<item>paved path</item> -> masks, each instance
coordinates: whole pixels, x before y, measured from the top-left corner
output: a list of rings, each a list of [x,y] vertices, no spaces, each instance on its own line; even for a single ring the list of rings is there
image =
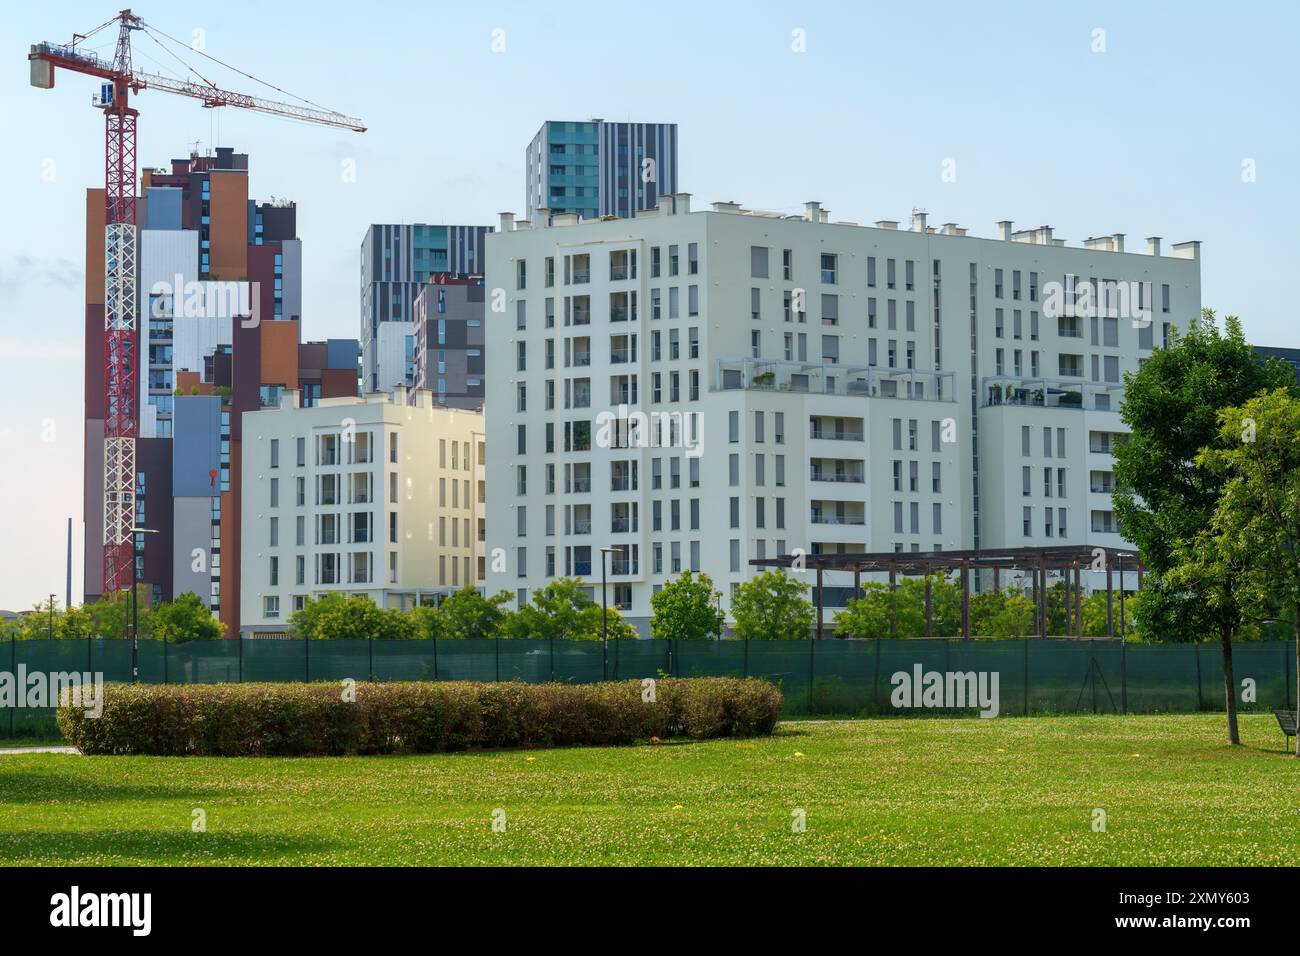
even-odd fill
[[[30,747],[8,748],[0,748],[0,755],[7,754],[78,754],[79,752],[75,747],[67,746],[51,746],[47,747]]]

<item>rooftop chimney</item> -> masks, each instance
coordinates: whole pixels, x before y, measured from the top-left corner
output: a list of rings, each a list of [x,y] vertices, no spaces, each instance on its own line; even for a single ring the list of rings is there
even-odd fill
[[[923,211],[914,211],[912,215],[911,226],[912,232],[926,233],[927,213]]]
[[[513,229],[514,217],[514,212],[500,212],[500,232],[508,232]]]
[[[896,230],[898,226],[898,221],[890,220],[880,220],[875,222],[875,226],[878,228],[885,229]]]
[[[1013,221],[1007,220],[997,222],[999,239],[1006,241],[1010,241],[1012,237],[1013,227]]]
[[[1187,241],[1173,244],[1173,253],[1175,258],[1186,259],[1199,259],[1199,251],[1200,241]]]
[[[1124,244],[1125,234],[1117,233],[1112,235],[1112,245],[1113,251],[1120,253],[1124,253]]]
[[[666,216],[670,216],[674,214],[674,196],[671,194],[660,194],[658,201],[658,205],[661,215]]]
[[[551,211],[549,207],[539,207],[537,210],[537,221],[540,228],[545,228],[551,226]]]
[[[1148,255],[1159,257],[1161,254],[1161,237],[1156,236],[1146,237]]]
[[[688,214],[690,210],[691,193],[680,192],[675,194],[675,206],[677,214]]]
[[[1043,225],[1038,228],[1038,241],[1042,244],[1051,245],[1053,238],[1053,230],[1051,226]]]
[[[820,213],[821,203],[818,201],[809,201],[805,203],[806,214],[805,219],[810,222],[820,222]]]

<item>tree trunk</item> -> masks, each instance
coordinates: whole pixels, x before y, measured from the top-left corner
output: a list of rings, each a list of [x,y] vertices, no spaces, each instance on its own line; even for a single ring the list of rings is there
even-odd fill
[[[1220,627],[1223,658],[1223,667],[1224,687],[1227,721],[1228,741],[1229,745],[1240,745],[1236,703],[1236,689],[1233,671],[1232,650],[1232,629],[1224,625]]]

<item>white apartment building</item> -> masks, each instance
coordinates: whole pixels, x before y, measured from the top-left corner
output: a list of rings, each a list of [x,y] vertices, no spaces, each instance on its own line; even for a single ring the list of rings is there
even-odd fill
[[[389,392],[370,393],[363,398],[327,398],[310,407],[300,407],[297,390],[285,390],[280,406],[245,413],[242,462],[243,488],[241,629],[245,633],[283,633],[290,614],[310,598],[334,591],[369,597],[382,608],[407,608],[432,601],[467,584],[483,584],[484,430],[482,413],[434,405],[429,390],[416,390],[410,405],[404,386]]]
[[[708,572],[726,595],[753,573],[749,560],[793,553],[902,552],[1083,543],[1120,547],[1110,503],[1112,435],[1120,431],[1121,377],[1200,310],[1199,243],[1181,243],[1163,256],[1156,236],[1137,255],[1114,233],[1070,248],[1047,227],[1018,232],[1002,221],[997,239],[977,238],[951,222],[936,229],[918,212],[909,226],[833,222],[817,202],[802,217],[752,211],[730,202],[692,213],[688,194],[676,194],[631,220],[579,221],[575,215],[542,215],[538,223],[518,222],[508,213],[487,241],[488,551],[487,591],[512,588],[520,601],[555,575],[578,575],[598,594],[603,548],[607,548],[611,601],[643,627],[654,590],[684,567]],[[851,575],[827,575],[827,618],[850,597]]]

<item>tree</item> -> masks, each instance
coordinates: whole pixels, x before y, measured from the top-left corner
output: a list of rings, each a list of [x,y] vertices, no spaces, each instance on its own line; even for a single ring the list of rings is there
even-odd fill
[[[1183,335],[1174,334],[1167,348],[1156,349],[1136,373],[1127,373],[1121,418],[1132,432],[1114,448],[1116,489],[1113,495],[1114,509],[1125,537],[1137,545],[1148,572],[1146,587],[1155,587],[1161,596],[1150,603],[1151,618],[1178,624],[1183,629],[1162,635],[1171,640],[1198,640],[1209,634],[1218,635],[1223,649],[1224,688],[1229,744],[1239,744],[1231,641],[1246,619],[1240,603],[1229,589],[1207,599],[1214,580],[1201,574],[1183,574],[1164,580],[1194,549],[1198,535],[1211,524],[1227,477],[1214,469],[1198,467],[1196,460],[1202,449],[1223,444],[1218,410],[1241,405],[1264,389],[1297,387],[1291,368],[1275,360],[1263,365],[1256,362],[1236,317],[1227,316],[1221,334],[1213,312],[1207,309]]]
[[[749,640],[809,639],[811,629],[815,622],[815,610],[805,595],[806,585],[779,567],[761,573],[738,586],[731,602],[732,615],[735,622],[734,631],[737,638]]]
[[[347,596],[332,592],[319,599],[306,601],[303,608],[290,615],[289,626],[293,633],[312,640],[410,639],[416,636],[415,623],[409,615],[399,610],[379,608],[368,596]]]
[[[1198,458],[1198,465],[1226,481],[1208,533],[1201,535],[1195,552],[1187,556],[1185,567],[1200,571],[1213,582],[1209,592],[1219,601],[1231,600],[1258,621],[1277,618],[1287,608],[1293,613],[1298,687],[1300,692],[1300,399],[1280,387],[1222,413],[1218,447],[1208,447]],[[1295,755],[1300,759],[1300,741]]]
[[[926,636],[925,603],[926,578],[903,578],[894,591],[885,583],[869,582],[862,585],[863,597],[850,600],[846,608],[835,615],[835,628],[838,635],[861,638],[916,637]],[[942,574],[933,574],[929,576],[931,613],[930,633],[934,636],[954,636],[960,632],[960,589]]]
[[[150,633],[153,639],[173,643],[204,639],[218,639],[224,636],[224,628],[198,596],[188,591],[178,596],[174,601],[162,603],[151,610]]]
[[[709,575],[703,572],[695,578],[689,570],[684,570],[678,578],[670,580],[651,598],[653,616],[650,625],[651,637],[657,639],[705,639],[720,636],[724,616],[717,606],[723,594],[715,589]]]
[[[600,640],[602,636],[602,606],[594,602],[577,578],[558,578],[544,587],[533,591],[532,602],[509,616],[503,625],[503,635],[514,638],[577,640]],[[610,607],[608,611],[608,635],[610,639],[636,637],[636,631],[622,619],[616,608]]]
[[[497,637],[508,614],[506,606],[513,596],[504,589],[491,598],[482,595],[472,586],[467,585],[444,599],[438,610],[440,622],[437,637],[452,639],[476,639]]]

